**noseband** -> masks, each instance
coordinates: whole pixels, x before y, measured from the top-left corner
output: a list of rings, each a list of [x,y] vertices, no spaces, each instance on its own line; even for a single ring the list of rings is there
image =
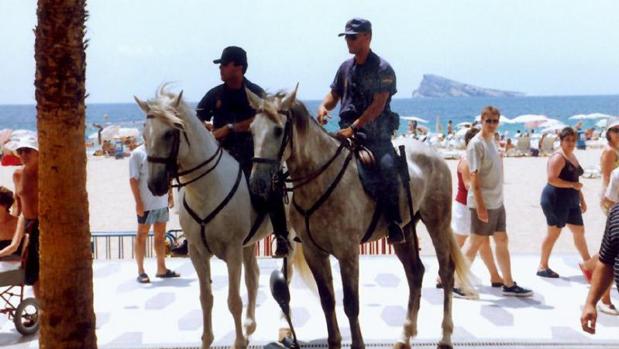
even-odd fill
[[[190,147],[190,142],[186,132],[180,125],[176,125],[179,127],[173,130],[173,138],[171,151],[167,157],[147,156],[147,161],[151,163],[158,163],[166,165],[166,169],[172,178],[176,179],[177,184],[173,184],[172,187],[176,188],[180,188],[194,182],[203,177],[215,169],[221,159],[223,152],[221,145],[219,145],[215,153],[205,161],[190,169],[178,172],[179,167],[178,164],[178,156],[180,145],[180,131],[182,130],[183,135],[189,147]],[[181,182],[179,177],[192,173],[208,164],[216,158],[216,161],[214,165],[203,173],[196,177],[184,183]],[[149,114],[146,118],[151,119],[155,118],[155,116]]]
[[[287,146],[289,142],[292,150],[293,146],[292,128],[291,111],[289,110],[278,110],[278,114],[286,115],[286,122],[284,128],[284,132],[278,154],[276,159],[257,157],[252,157],[252,162],[257,163],[263,163],[278,166],[278,170],[281,169],[283,155]],[[260,109],[255,112],[258,113],[263,113],[264,109]]]

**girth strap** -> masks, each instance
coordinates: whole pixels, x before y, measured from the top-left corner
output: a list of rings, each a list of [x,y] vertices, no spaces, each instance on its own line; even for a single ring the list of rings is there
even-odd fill
[[[241,181],[242,175],[242,169],[239,164],[239,168],[236,180],[231,190],[221,203],[210,213],[202,220],[195,211],[191,209],[186,200],[186,197],[183,198],[183,204],[185,208],[190,215],[200,226],[201,231],[200,233],[202,241],[204,245],[211,255],[213,253],[208,244],[206,237],[205,226],[225,207],[232,198],[236,192],[238,188]]]
[[[263,222],[267,214],[266,212],[262,212],[260,213],[259,213],[247,236],[243,241],[243,245],[247,244],[247,242],[251,240],[256,233],[258,229]]]
[[[376,204],[372,219],[361,241],[361,244],[365,243],[370,239],[373,234],[374,230],[375,230],[379,220],[381,211],[378,205],[379,204]]]
[[[335,189],[343,177],[350,162],[354,154],[353,152],[350,152],[346,158],[341,170],[325,192],[321,196],[310,208],[306,210],[299,206],[293,195],[293,204],[296,210],[304,216],[305,224],[306,231],[311,240],[313,244],[325,253],[329,254],[326,250],[316,243],[311,233],[310,226],[310,219],[312,214],[319,208],[323,205]]]

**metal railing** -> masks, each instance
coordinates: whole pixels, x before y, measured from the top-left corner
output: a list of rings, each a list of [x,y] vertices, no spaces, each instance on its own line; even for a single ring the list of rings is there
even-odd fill
[[[104,259],[108,260],[115,259],[133,259],[135,256],[134,247],[136,236],[136,231],[99,231],[95,232],[91,232],[91,247],[94,259]],[[394,253],[392,246],[387,243],[385,239],[379,239],[359,246],[361,255],[386,255]],[[274,246],[272,235],[269,235],[256,244],[256,256],[261,257],[268,257],[272,255]],[[154,257],[154,235],[152,231],[147,236],[145,257]],[[166,236],[171,235],[178,239],[183,234],[181,229],[171,229],[166,232]]]

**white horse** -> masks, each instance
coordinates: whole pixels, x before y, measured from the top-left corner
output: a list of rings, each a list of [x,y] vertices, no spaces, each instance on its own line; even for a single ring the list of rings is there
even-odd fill
[[[293,201],[296,210],[290,209],[290,223],[301,239],[305,258],[316,281],[327,323],[329,348],[341,347],[341,338],[335,314],[335,301],[329,255],[339,259],[344,295],[344,310],[349,320],[353,349],[365,348],[359,323],[358,275],[359,243],[386,237],[387,221],[375,214],[375,202],[363,190],[351,152],[332,137],[312,118],[303,103],[296,101],[296,90],[288,94],[279,94],[263,99],[247,90],[250,103],[257,113],[251,127],[254,138],[256,163],[250,177],[251,190],[260,195],[268,196],[272,188],[271,174],[285,161],[294,186]],[[408,237],[406,243],[393,245],[397,256],[403,264],[409,287],[408,309],[402,335],[395,345],[396,348],[408,348],[411,338],[417,334],[417,315],[420,303],[421,287],[424,268],[418,254],[416,239],[412,238],[410,232],[417,219],[421,219],[428,229],[436,251],[440,268],[439,272],[444,288],[443,334],[438,348],[451,348],[453,327],[451,312],[455,270],[464,289],[473,293],[467,281],[468,267],[456,243],[450,227],[452,186],[450,171],[442,158],[418,142],[414,141],[406,144],[408,169],[414,204],[415,218],[410,217],[405,192],[400,193],[400,205]]]
[[[184,186],[180,193],[180,222],[189,244],[189,255],[199,278],[200,298],[203,314],[202,349],[209,348],[214,339],[211,315],[213,303],[211,283],[210,258],[214,255],[225,261],[228,269],[228,307],[233,316],[236,334],[233,348],[245,348],[248,344],[247,337],[256,330],[255,313],[259,273],[255,252],[255,243],[271,231],[269,219],[264,219],[253,236],[248,236],[258,216],[251,205],[249,191],[241,169],[237,161],[220,147],[218,143],[182,98],[182,92],[178,95],[166,91],[162,86],[158,91],[155,99],[146,102],[134,98],[146,115],[144,134],[146,150],[148,157],[149,188],[156,196],[167,193],[172,177],[176,177]],[[248,302],[244,325],[241,320],[243,306],[240,294],[240,283],[242,264],[245,268],[245,282],[248,294]]]

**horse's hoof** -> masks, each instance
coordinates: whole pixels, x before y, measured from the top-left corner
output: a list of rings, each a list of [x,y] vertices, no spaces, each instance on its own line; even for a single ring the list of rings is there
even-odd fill
[[[411,349],[411,345],[407,343],[400,342],[397,342],[393,345],[393,349]]]
[[[256,323],[253,319],[249,319],[249,318],[245,320],[244,324],[246,335],[248,336],[252,335],[255,332],[256,328]]]
[[[248,339],[244,338],[242,339],[240,339],[236,340],[234,344],[231,348],[232,349],[245,349],[247,348],[249,343]]]
[[[453,346],[448,344],[438,344],[437,347],[437,349],[453,349]]]
[[[279,331],[278,336],[278,340],[279,342],[283,342],[286,338],[291,337],[292,337],[292,332],[290,328],[280,328]]]

